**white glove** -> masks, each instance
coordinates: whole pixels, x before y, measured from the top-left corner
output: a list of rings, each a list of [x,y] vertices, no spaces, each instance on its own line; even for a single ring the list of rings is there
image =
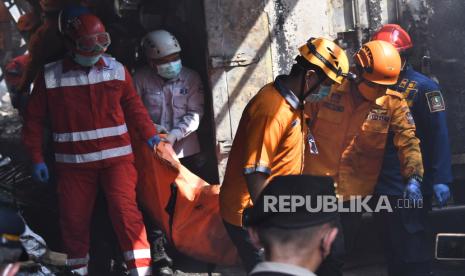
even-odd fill
[[[157,133],[162,134],[168,134],[168,130],[163,126],[158,124],[154,124],[156,129]]]
[[[171,143],[169,144],[174,145],[177,140],[175,136],[176,135],[169,133],[171,134],[168,134],[165,138],[166,142]]]

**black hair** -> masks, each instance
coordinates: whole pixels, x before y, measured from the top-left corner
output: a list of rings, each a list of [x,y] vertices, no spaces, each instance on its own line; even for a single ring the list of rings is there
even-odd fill
[[[324,225],[328,225],[332,228],[337,227],[336,221],[329,221],[329,222],[319,225],[298,229],[285,229],[274,227],[257,226],[256,229],[258,237],[262,246],[264,247],[266,257],[268,260],[270,256],[272,245],[280,244],[282,245],[286,244],[288,245],[295,246],[295,248],[302,248],[303,245],[308,245]],[[308,248],[309,251],[314,248]]]
[[[319,79],[319,80],[323,80],[327,78],[327,77],[323,70],[318,66],[309,62],[303,57],[299,55],[295,58],[296,62],[297,63],[294,63],[289,74],[291,76],[295,77],[305,73],[310,70],[314,70],[317,75]]]

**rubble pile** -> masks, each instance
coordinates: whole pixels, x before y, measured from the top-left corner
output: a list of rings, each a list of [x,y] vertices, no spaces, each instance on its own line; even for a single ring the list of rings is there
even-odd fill
[[[10,102],[10,98],[8,93],[4,93],[0,92],[0,140],[11,139],[20,139],[22,122],[20,117],[17,111],[12,106]]]

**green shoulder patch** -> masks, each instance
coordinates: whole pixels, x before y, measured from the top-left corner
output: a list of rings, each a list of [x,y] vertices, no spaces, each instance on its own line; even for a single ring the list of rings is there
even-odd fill
[[[444,111],[445,109],[445,104],[444,100],[440,91],[434,91],[426,93],[425,94],[425,95],[427,99],[428,105],[431,113],[435,112]]]

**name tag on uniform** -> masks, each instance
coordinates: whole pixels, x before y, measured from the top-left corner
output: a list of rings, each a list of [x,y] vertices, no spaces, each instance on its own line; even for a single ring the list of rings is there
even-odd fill
[[[387,110],[383,109],[381,109],[373,108],[370,112],[367,118],[368,120],[375,121],[389,122],[390,121],[390,117],[388,114]]]
[[[309,147],[310,153],[315,155],[319,154],[315,139],[310,130],[311,129],[308,129],[307,140]]]

